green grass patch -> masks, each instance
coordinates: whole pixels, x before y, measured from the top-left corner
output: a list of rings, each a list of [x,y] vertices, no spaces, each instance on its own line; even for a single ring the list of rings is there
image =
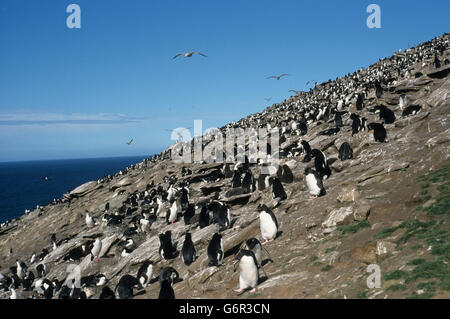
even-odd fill
[[[398,227],[387,228],[382,230],[378,233],[374,235],[374,239],[383,239],[388,237],[392,235],[396,230],[400,229],[400,226],[396,226]]]
[[[313,262],[319,259],[318,258],[317,256],[313,256],[310,258],[310,262]]]
[[[315,262],[311,265],[316,266],[320,266],[324,264],[321,262]]]
[[[334,266],[328,265],[326,266],[322,268],[321,267],[321,271],[323,271],[323,272],[331,270],[333,267]]]
[[[333,247],[328,248],[325,250],[325,254],[327,254],[333,252],[335,249],[336,251],[337,246],[335,246]]]
[[[425,222],[418,220],[406,220],[398,227],[407,229],[404,232],[397,241],[398,244],[405,243],[411,238],[419,234],[422,234],[426,232],[428,228],[432,226],[434,223],[433,221]]]
[[[436,201],[428,207],[423,209],[430,215],[450,215],[450,163],[441,168],[433,171],[419,178],[419,180],[423,181],[422,188],[425,192],[425,188],[429,187],[429,182],[434,183],[438,183],[436,189],[440,192],[435,198]],[[428,201],[431,197],[425,200]]]
[[[431,261],[427,261],[416,266],[411,272],[405,281],[410,282],[415,281],[419,279],[439,279],[442,289],[449,290],[450,288],[447,284],[450,283],[450,267],[444,262],[442,257],[440,257]]]
[[[408,289],[407,288],[407,286],[403,284],[395,284],[390,286],[385,290],[399,291]]]
[[[365,220],[359,222],[344,226],[338,226],[337,229],[343,234],[349,234],[347,233],[353,234],[359,231],[360,229],[365,228],[371,227],[371,225],[369,221]]]
[[[427,261],[424,259],[415,259],[411,261],[407,264],[410,265],[418,265],[423,263]]]
[[[363,291],[361,291],[357,293],[356,298],[361,299],[367,299],[367,291],[365,290]]]
[[[395,280],[407,277],[408,273],[402,270],[396,270],[389,272],[385,274],[384,278],[386,281],[389,280]]]
[[[435,282],[422,282],[417,285],[417,287],[419,290],[423,290],[423,293],[419,294],[416,292],[415,291],[412,297],[414,299],[427,299],[432,298],[435,294],[436,287],[437,283]]]

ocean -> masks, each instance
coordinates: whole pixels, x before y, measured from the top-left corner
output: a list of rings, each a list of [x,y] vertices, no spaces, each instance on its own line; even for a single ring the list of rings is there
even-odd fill
[[[82,159],[52,160],[20,162],[6,162],[0,163],[0,223],[23,215],[26,209],[32,210],[38,205],[44,205],[55,199],[61,198],[63,194],[86,182],[99,179],[109,174],[114,174],[130,165],[139,163],[144,159],[151,156],[136,156],[132,157],[125,157]],[[42,179],[46,176],[50,178],[50,182]]]

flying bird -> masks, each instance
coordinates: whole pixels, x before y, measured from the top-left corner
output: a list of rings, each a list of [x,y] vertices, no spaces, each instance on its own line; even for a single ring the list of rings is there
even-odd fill
[[[269,97],[271,98],[263,98],[268,102],[273,98]]]
[[[196,54],[198,54],[202,56],[207,57],[207,56],[199,52],[181,52],[183,53],[178,53],[177,55],[172,58],[175,59],[180,56],[184,56],[185,58],[189,58]]]
[[[131,145],[131,143],[132,143],[134,139],[132,139],[128,142],[126,142],[126,144]]]
[[[290,92],[294,92],[296,94],[301,92],[302,91],[290,90],[288,91]]]
[[[309,80],[311,81],[307,81],[306,84],[307,85],[308,85],[316,80]]]
[[[46,176],[42,178],[42,180],[47,181],[51,181],[51,178],[50,178]]]
[[[166,131],[171,132],[175,132],[173,133],[177,134],[181,141],[183,138],[183,136],[181,132],[191,129],[190,127],[188,128],[172,129],[163,129]]]
[[[290,74],[282,74],[278,76],[272,75],[274,76],[270,76],[265,79],[268,79],[273,78],[279,80],[281,79],[281,77],[289,75]]]

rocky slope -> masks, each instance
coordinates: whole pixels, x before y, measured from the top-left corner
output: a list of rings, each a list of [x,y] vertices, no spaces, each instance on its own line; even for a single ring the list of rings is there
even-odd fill
[[[82,277],[104,273],[109,287],[113,289],[122,275],[136,273],[143,261],[150,260],[154,263],[154,277],[163,267],[174,266],[183,280],[172,285],[177,298],[449,298],[450,280],[449,254],[450,172],[450,92],[449,35],[445,34],[431,41],[392,56],[340,79],[320,84],[309,92],[302,92],[281,103],[222,128],[237,127],[279,127],[282,138],[279,163],[289,165],[294,175],[294,181],[283,184],[287,194],[286,200],[273,199],[270,188],[228,198],[224,194],[231,189],[231,176],[222,174],[223,164],[215,163],[177,164],[170,160],[170,148],[161,154],[112,176],[82,185],[59,200],[34,210],[0,228],[0,273],[9,277],[17,259],[25,262],[33,273],[38,264],[45,263],[47,270],[46,278],[65,282],[68,264],[79,264]],[[196,204],[204,200],[217,199],[231,206],[232,227],[221,232],[224,240],[225,255],[224,264],[219,267],[208,266],[207,247],[212,235],[220,229],[216,223],[201,229],[197,226],[198,209],[192,225],[185,225],[182,217],[174,224],[168,225],[162,217],[152,222],[148,237],[143,232],[131,236],[137,246],[128,256],[122,256],[121,244],[124,231],[135,216],[145,211],[153,211],[151,200],[137,195],[160,186],[168,190],[170,177],[180,184],[188,181],[190,202]],[[234,272],[234,256],[242,242],[251,237],[261,238],[258,215],[254,208],[263,203],[272,208],[280,226],[280,236],[265,246],[273,260],[264,264],[266,278],[260,270],[261,280],[255,293],[236,294],[232,289],[239,286],[239,272]],[[331,177],[323,181],[327,195],[311,200],[303,176],[305,166],[314,167],[314,161],[303,162],[304,156],[299,145],[301,140],[307,140],[312,148],[322,150],[327,156],[332,172]],[[178,258],[163,261],[158,253],[159,241],[158,235],[171,229],[173,241],[180,253],[186,231],[191,231],[199,258],[188,267]],[[370,122],[381,122],[378,114],[369,111],[378,105],[385,105],[395,113],[396,121],[386,125],[388,143],[374,141],[373,131],[364,131],[352,136],[352,121],[349,114],[356,113]],[[98,237],[102,238],[101,262],[92,261],[88,254],[76,261],[61,260],[72,249],[92,242]],[[381,288],[367,288],[367,266],[377,264],[381,271]],[[142,291],[135,290],[135,298],[158,298],[160,282],[154,282]],[[124,216],[122,223],[112,227],[101,221],[108,202],[110,212]],[[338,149],[345,140],[353,147],[353,159],[344,161],[338,160]],[[335,127],[334,114],[342,111],[343,125],[335,135],[321,135],[325,130]],[[421,105],[419,114],[402,116],[402,111],[411,105]],[[38,256],[44,248],[50,251],[43,261],[29,262],[34,251]],[[302,117],[308,120],[308,130],[305,135],[292,123],[299,123]],[[101,287],[84,288],[89,298],[99,298]],[[36,291],[23,291],[20,286],[16,291],[19,298],[37,297]],[[90,230],[85,222],[86,211],[99,222]],[[365,93],[363,110],[357,110],[357,93]],[[381,82],[382,96],[377,98],[374,83],[377,79]],[[55,233],[59,246],[54,251],[49,239]],[[259,175],[259,164],[249,167],[256,179]],[[9,298],[8,288],[0,291],[0,298]],[[405,94],[408,103],[400,108],[399,100]],[[191,170],[193,174],[182,174],[182,168]],[[436,65],[436,55],[441,65]]]

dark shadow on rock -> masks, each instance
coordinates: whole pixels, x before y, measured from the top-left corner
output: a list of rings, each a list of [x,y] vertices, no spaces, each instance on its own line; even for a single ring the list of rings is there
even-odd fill
[[[239,251],[242,244],[242,242],[241,242],[227,250],[224,255],[224,259],[232,255],[236,255]]]
[[[261,266],[265,266],[267,263],[272,262],[273,264],[273,260],[269,258],[262,260],[261,265]]]
[[[141,295],[143,295],[147,292],[145,290],[141,290],[137,292],[133,295],[133,297]]]
[[[266,281],[268,278],[267,276],[262,276],[264,277],[260,277],[258,281],[258,285],[259,285]]]
[[[329,158],[327,161],[328,166],[330,166],[339,159],[334,157],[333,158]]]

